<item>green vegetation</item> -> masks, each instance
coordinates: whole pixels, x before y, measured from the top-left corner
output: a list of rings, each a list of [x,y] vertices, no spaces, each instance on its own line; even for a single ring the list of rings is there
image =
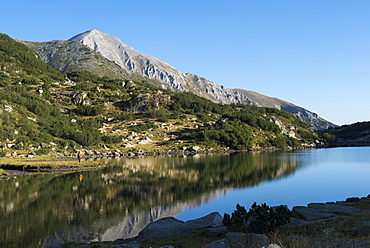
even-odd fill
[[[231,216],[228,214],[224,214],[223,224],[231,228],[239,228],[241,229],[246,228],[248,232],[263,234],[267,234],[273,232],[275,232],[286,224],[290,222],[291,211],[284,206],[272,207],[267,206],[265,203],[261,205],[258,205],[254,202],[248,213],[244,207],[237,204],[235,209]]]
[[[330,143],[334,145],[338,144],[343,145],[370,145],[370,122],[359,122],[349,125],[344,125],[338,128],[333,128],[325,130],[320,132],[321,137],[326,140]]]
[[[8,66],[13,69],[13,73],[19,74],[20,79],[32,84],[42,79],[45,80],[63,80],[63,74],[44,63],[38,58],[38,54],[24,45],[18,42],[16,42],[8,36],[4,34],[0,34],[0,66],[4,68]]]
[[[318,139],[317,134],[309,129],[308,125],[286,112],[271,108],[261,108],[245,105],[224,105],[215,103],[190,93],[176,93],[150,86],[143,78],[113,79],[106,76],[100,77],[86,71],[69,72],[62,74],[41,61],[37,53],[6,35],[0,34],[0,145],[8,157],[14,149],[19,154],[34,153],[41,154],[62,152],[66,150],[73,151],[77,149],[103,149],[104,144],[109,144],[112,150],[117,149],[128,151],[133,148],[139,150],[144,148],[148,151],[171,150],[183,150],[183,146],[190,147],[196,145],[204,149],[243,149],[269,147],[295,147]],[[141,139],[152,141],[141,147],[139,143]],[[89,48],[81,48],[80,52],[89,52]],[[276,120],[281,124],[277,125]]]
[[[196,114],[199,120],[207,122],[215,121],[213,125],[207,125],[196,130],[181,133],[178,139],[191,140],[207,146],[218,146],[229,147],[232,149],[245,149],[257,147],[284,147],[289,146],[294,147],[298,146],[302,143],[311,141],[317,139],[317,135],[313,132],[307,129],[308,125],[302,122],[289,113],[272,108],[257,107],[246,105],[226,105],[216,104],[203,98],[194,95],[190,93],[178,93],[174,95],[174,101],[172,105],[172,111],[183,112],[189,114]],[[292,138],[286,135],[282,135],[280,127],[271,121],[272,116],[279,116],[279,119],[284,120],[287,126],[295,126],[299,132],[306,134],[305,138],[302,135],[300,140]]]
[[[36,158],[29,158],[25,159],[19,158],[4,159],[0,159],[0,167],[7,168],[23,169],[28,168],[34,168],[38,169],[42,168],[55,169],[65,168],[82,167],[96,167],[101,165],[101,162],[95,161],[82,161],[80,162],[76,159],[63,159],[52,157],[38,157]],[[43,151],[43,149],[38,151]]]
[[[5,170],[1,169],[0,170],[0,176],[4,175],[8,175],[9,173],[8,174]]]

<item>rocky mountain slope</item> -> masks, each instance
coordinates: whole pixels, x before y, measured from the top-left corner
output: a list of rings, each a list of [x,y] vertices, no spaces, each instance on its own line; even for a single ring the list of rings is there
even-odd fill
[[[123,68],[131,74],[137,74],[153,80],[157,80],[157,86],[175,91],[189,91],[211,100],[217,103],[229,104],[232,103],[240,103],[252,105],[257,105],[253,103],[244,95],[214,83],[206,79],[190,73],[184,74],[171,66],[153,57],[141,53],[128,46],[119,40],[117,37],[106,34],[97,30],[91,30],[73,37],[68,41],[77,41],[91,48],[111,61],[113,61]]]
[[[329,122],[316,114],[304,108],[285,101],[280,99],[266,96],[252,91],[241,89],[236,89],[234,90],[246,96],[253,102],[259,104],[256,106],[270,107],[289,112],[300,119],[304,122],[309,124],[319,130],[322,129],[327,129],[332,128],[337,126],[330,122]]]
[[[275,100],[264,95],[263,99],[256,98],[252,92],[244,90],[233,89],[229,89],[192,73],[183,74],[171,66],[153,57],[141,53],[135,50],[121,41],[116,37],[96,30],[91,30],[72,37],[69,41],[57,41],[38,43],[25,43],[37,51],[45,62],[61,71],[84,70],[88,70],[98,75],[105,75],[110,77],[117,76],[124,78],[128,75],[136,78],[140,78],[147,83],[177,92],[189,91],[217,103],[227,104],[234,103],[241,103],[256,106],[273,107],[290,112],[305,122],[310,124],[312,128],[318,130],[336,126],[336,125],[319,117],[318,115],[298,106],[278,99],[277,103],[271,106],[267,103]],[[101,58],[100,54],[115,65],[104,61],[104,66],[99,65]],[[87,50],[74,43],[76,42],[80,43],[91,49],[91,51]],[[75,59],[70,55],[74,53]],[[92,50],[99,54],[92,53]],[[123,71],[117,68],[118,65]],[[98,61],[94,60],[99,57]],[[69,59],[62,58],[69,57]]]
[[[293,147],[310,145],[321,138],[309,128],[308,124],[302,122],[291,114],[277,109],[252,106],[245,104],[219,104],[189,92],[176,92],[155,87],[143,82],[145,78],[135,75],[142,80],[135,80],[128,74],[129,79],[112,79],[106,76],[98,76],[84,70],[80,71],[61,73],[42,61],[39,57],[50,58],[43,53],[38,54],[28,47],[4,34],[0,34],[0,149],[0,157],[20,154],[27,155],[38,155],[54,153],[73,152],[77,149],[94,149],[94,153],[106,151],[145,151],[149,152],[162,151],[200,151],[232,149],[239,150],[278,147]],[[65,62],[62,52],[74,48],[81,52],[74,57],[80,60],[85,56],[98,59],[96,65],[110,65],[109,61],[79,42],[55,41],[59,50],[51,49],[49,54]],[[32,44],[27,45],[50,47],[45,44]],[[73,59],[68,65],[74,68]]]
[[[99,76],[109,76],[112,78],[122,78],[126,79],[128,76],[128,72],[124,70],[114,62],[107,59],[98,53],[86,46],[80,43],[60,40],[55,40],[48,42],[34,42],[20,41],[37,52],[42,60],[44,62],[61,72],[65,73],[66,72],[86,70],[91,72]]]

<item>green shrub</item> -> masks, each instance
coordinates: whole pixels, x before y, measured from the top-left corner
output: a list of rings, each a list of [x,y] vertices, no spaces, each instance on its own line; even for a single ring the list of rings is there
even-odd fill
[[[50,153],[50,150],[48,149],[41,148],[43,149],[36,150],[35,153],[37,155],[46,155]]]
[[[79,144],[83,146],[89,146],[96,145],[101,142],[101,136],[99,131],[98,130],[90,129],[84,129],[84,130],[80,132],[76,132],[71,135],[71,139],[75,141]]]
[[[251,208],[249,212],[251,216],[249,225],[253,233],[266,233],[273,232],[277,230],[286,224],[290,222],[291,212],[287,207],[281,205],[277,207],[270,207],[265,204],[259,205],[254,203]]]
[[[6,155],[7,154],[3,151],[0,151],[0,157],[5,157]]]
[[[286,224],[289,223],[291,215],[291,211],[282,205],[277,207],[270,207],[265,204],[258,205],[254,202],[249,211],[246,211],[245,207],[241,206],[237,203],[236,208],[231,216],[225,212],[223,222],[224,226],[240,228],[246,227],[250,230],[247,230],[254,233],[266,234],[277,230]]]
[[[76,141],[68,139],[58,139],[60,140],[56,140],[55,142],[60,148],[70,150],[72,150],[79,146],[78,145],[76,142]]]
[[[122,142],[122,136],[114,135],[110,135],[106,136],[103,136],[102,139],[103,143],[118,143]]]
[[[157,125],[156,125],[153,123],[146,123],[148,124],[143,123],[139,123],[136,125],[129,126],[126,128],[130,131],[137,132],[141,132],[149,130],[147,129],[151,129],[153,130],[157,129]]]
[[[156,120],[156,121],[165,123],[168,122],[168,118],[166,117],[161,117]]]
[[[2,169],[0,169],[0,175],[9,175],[9,173]]]
[[[104,108],[104,106],[102,105],[88,106],[90,105],[79,105],[78,107],[77,105],[76,112],[77,114],[87,116],[95,116],[103,114]]]
[[[30,76],[25,78],[24,78],[21,80],[22,84],[32,85],[36,85],[38,82],[37,78]]]

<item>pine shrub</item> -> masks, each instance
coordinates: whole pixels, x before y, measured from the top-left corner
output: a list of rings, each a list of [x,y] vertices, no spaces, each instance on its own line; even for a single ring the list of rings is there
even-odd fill
[[[231,216],[225,213],[224,215],[223,224],[231,228],[240,228],[247,227],[249,232],[255,233],[266,234],[277,230],[286,224],[290,222],[291,212],[287,207],[282,205],[277,207],[269,207],[265,203],[261,205],[257,205],[255,201],[247,213],[246,208],[237,204],[235,209]]]

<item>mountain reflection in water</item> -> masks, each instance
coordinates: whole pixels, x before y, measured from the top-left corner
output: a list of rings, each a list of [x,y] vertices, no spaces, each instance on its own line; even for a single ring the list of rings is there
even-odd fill
[[[104,160],[109,166],[97,170],[78,173],[36,174],[0,181],[0,239],[0,247],[44,247],[51,243],[71,241],[82,242],[97,240],[111,240],[134,237],[148,224],[158,219],[179,214],[183,209],[202,205],[234,188],[243,188],[256,185],[263,181],[279,178],[293,172],[298,166],[297,159],[281,159],[285,152],[273,152],[269,152],[183,156],[132,158],[110,159]],[[79,173],[83,175],[83,179],[78,177]]]

